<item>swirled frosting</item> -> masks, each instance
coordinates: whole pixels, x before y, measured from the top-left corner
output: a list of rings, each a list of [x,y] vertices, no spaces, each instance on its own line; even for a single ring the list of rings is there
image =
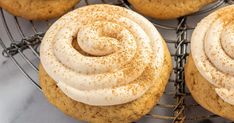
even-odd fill
[[[40,51],[41,63],[48,74],[56,81],[58,86],[66,95],[75,100],[86,104],[99,106],[116,105],[126,103],[134,100],[142,96],[154,83],[159,75],[164,59],[163,40],[158,32],[150,22],[142,16],[134,12],[121,7],[101,4],[102,5],[91,5],[77,9],[63,16],[52,25],[45,35],[41,44]],[[74,39],[76,40],[80,48],[79,50],[75,49],[72,44]]]
[[[221,99],[230,104],[234,105],[234,4],[226,7],[222,8],[211,14],[200,22],[194,31],[191,42],[191,50],[192,56],[196,66],[201,74],[212,84],[215,86],[215,90]]]

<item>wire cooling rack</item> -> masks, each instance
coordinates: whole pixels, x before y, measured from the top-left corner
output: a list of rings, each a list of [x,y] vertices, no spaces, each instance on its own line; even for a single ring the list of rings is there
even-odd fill
[[[146,119],[155,119],[155,121],[164,123],[171,122],[177,123],[186,122],[190,123],[191,122],[195,123],[200,122],[208,123],[211,122],[223,122],[227,123],[231,121],[223,119],[218,116],[206,111],[193,101],[186,101],[192,99],[191,95],[186,88],[184,80],[184,66],[186,62],[186,58],[189,52],[190,39],[190,35],[195,26],[193,25],[189,25],[191,20],[195,16],[199,16],[203,14],[207,14],[212,11],[222,6],[234,3],[234,0],[219,0],[206,8],[202,10],[191,15],[179,18],[175,20],[170,24],[165,24],[164,21],[159,21],[149,18],[154,25],[164,36],[170,50],[174,62],[173,72],[170,78],[168,86],[160,102],[155,109],[159,109],[159,111],[153,111],[145,116]],[[21,21],[26,21],[20,18],[14,16],[8,17],[7,12],[0,8],[0,15],[1,21],[4,27],[3,32],[5,29],[6,37],[10,40],[3,40],[0,36],[0,44],[3,49],[2,55],[10,59],[31,82],[41,91],[37,76],[38,72],[39,54],[39,49],[40,43],[46,31],[49,27],[56,19],[42,22],[39,23],[34,21],[27,21],[27,25],[30,26],[31,30],[30,33],[24,31]],[[115,0],[114,2],[109,0],[101,0],[100,3],[104,3],[117,5],[132,9],[131,5],[125,0]],[[11,31],[16,29],[11,29],[9,21],[13,22],[19,35],[15,36]],[[90,0],[81,1],[86,5],[92,4],[94,3]],[[171,39],[167,39],[167,33],[174,34]],[[43,29],[37,28],[44,24]],[[30,70],[25,68],[25,63],[27,67],[30,66]],[[194,113],[194,110],[199,111]]]

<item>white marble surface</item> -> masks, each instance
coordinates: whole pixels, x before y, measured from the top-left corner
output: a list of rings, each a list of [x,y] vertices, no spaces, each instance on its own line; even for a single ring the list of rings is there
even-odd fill
[[[48,103],[48,102],[41,92],[24,76],[11,60],[4,57],[0,55],[0,123],[78,123],[82,123],[69,117],[65,115],[53,106]],[[21,37],[15,25],[14,18],[6,12],[4,12],[5,18],[6,16],[7,23],[10,28],[12,35],[13,33],[14,40],[20,40]],[[16,56],[17,61],[19,61],[23,68],[38,82],[37,73],[26,63],[19,57],[21,56]],[[0,36],[4,43],[9,44],[10,40],[4,28],[2,19],[0,19]],[[29,35],[33,34],[31,28],[30,24],[25,20],[20,18],[19,21],[22,27],[25,34]],[[175,31],[171,31],[159,30],[166,39],[175,39]],[[175,101],[172,96],[163,96],[161,103],[173,104]],[[157,114],[171,115],[171,111],[160,108],[156,108],[158,109],[151,111]],[[201,108],[197,109],[188,109],[187,113],[191,114],[195,112],[197,114],[206,114],[208,113]],[[205,15],[193,17],[189,19],[189,25],[193,26]],[[37,28],[40,32],[46,30],[46,26],[44,22],[36,22]],[[32,53],[26,51],[27,56],[31,59],[36,66],[39,61]],[[160,122],[165,123],[166,121],[157,120],[153,120],[149,118],[144,118],[138,122],[145,122],[149,123],[156,122]],[[173,83],[169,83],[166,91],[174,91]],[[177,21],[161,21],[161,23],[175,25]],[[174,46],[172,45],[168,45],[172,53],[175,51]],[[213,119],[217,122],[226,122],[222,119]],[[187,102],[194,102],[190,96],[187,100]],[[3,50],[0,46],[0,52]],[[84,4],[83,0],[80,5]],[[203,122],[208,122],[207,120]]]
[[[40,91],[25,77],[11,60],[4,57],[0,54],[0,123],[56,123],[77,123],[77,121],[65,115],[53,106],[51,106]],[[2,40],[6,43],[10,41],[6,34],[1,21],[0,24],[0,36]],[[20,63],[27,72],[32,73],[35,72],[29,68],[30,66],[17,57],[16,58]],[[39,61],[32,56],[32,61],[38,62]],[[0,47],[0,51],[2,52],[2,47]]]

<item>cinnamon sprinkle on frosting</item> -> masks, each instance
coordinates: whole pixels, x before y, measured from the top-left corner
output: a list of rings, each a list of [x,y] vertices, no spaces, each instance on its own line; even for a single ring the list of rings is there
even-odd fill
[[[234,105],[234,4],[226,7],[222,8],[211,14],[200,22],[194,31],[191,42],[191,52],[196,66],[201,74],[212,84],[216,87],[216,93],[226,102],[230,104]]]
[[[47,32],[42,42],[40,50],[41,62],[47,73],[56,81],[58,86],[66,95],[75,100],[91,105],[102,106],[123,104],[134,100],[142,96],[156,81],[155,79],[160,71],[160,69],[156,69],[162,66],[164,59],[163,40],[158,32],[150,22],[142,16],[134,12],[121,7],[101,4],[102,5],[91,5],[77,9],[65,15],[53,24]]]

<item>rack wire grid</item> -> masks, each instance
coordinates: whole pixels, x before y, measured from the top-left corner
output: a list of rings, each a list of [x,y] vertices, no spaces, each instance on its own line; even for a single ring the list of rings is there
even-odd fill
[[[194,101],[191,96],[189,92],[186,88],[184,80],[184,66],[186,62],[186,58],[189,53],[189,49],[191,33],[196,25],[190,25],[192,20],[194,22],[194,16],[202,16],[194,23],[196,24],[204,16],[218,8],[229,4],[233,4],[234,0],[217,0],[216,2],[210,5],[206,8],[200,11],[187,16],[182,17],[177,19],[173,21],[160,21],[150,18],[148,18],[154,25],[162,34],[166,41],[170,50],[174,65],[172,74],[170,78],[165,92],[159,103],[155,108],[159,111],[153,111],[145,116],[145,118],[154,119],[154,122],[163,122],[161,123],[170,122],[177,123],[186,122],[190,123],[205,122],[203,123],[212,122],[224,122],[226,123],[231,122],[209,112],[205,110]],[[10,18],[6,11],[4,11],[1,7],[0,11],[0,15],[1,21],[4,26],[4,29],[9,40],[4,40],[4,42],[0,36],[0,44],[3,48],[2,55],[10,59],[31,82],[41,91],[41,88],[39,84],[37,74],[38,74],[39,54],[39,46],[44,34],[49,27],[56,19],[41,22],[33,21],[27,21],[25,25],[32,27],[30,32],[23,30],[23,26],[20,21],[26,21],[26,20],[11,15]],[[125,0],[101,0],[97,3],[103,3],[117,5],[125,7],[129,9],[133,10],[130,4]],[[80,4],[87,5],[93,4],[94,2],[90,0],[83,0],[75,7],[73,9],[80,7]],[[15,36],[11,31],[16,29],[19,35]],[[13,30],[10,26],[9,21],[14,22],[14,27]],[[24,64],[28,64],[25,66],[30,66],[30,69],[26,69]],[[167,34],[173,35],[169,40]]]

